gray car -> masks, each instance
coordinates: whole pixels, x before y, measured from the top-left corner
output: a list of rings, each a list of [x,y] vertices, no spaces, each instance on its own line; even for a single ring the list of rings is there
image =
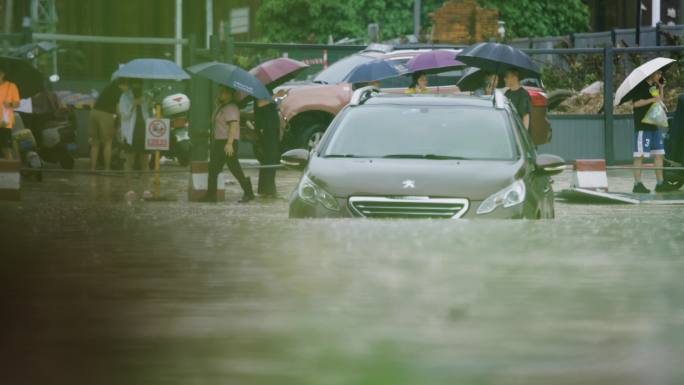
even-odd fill
[[[565,165],[563,159],[553,155],[538,155],[527,131],[523,126],[514,108],[500,92],[488,97],[461,95],[407,95],[385,94],[369,87],[356,91],[349,105],[338,114],[317,147],[310,152],[302,149],[292,150],[282,155],[281,164],[303,170],[303,175],[290,200],[289,215],[293,218],[338,217],[393,218],[522,218],[537,219],[554,217],[554,199],[551,176],[562,171]]]

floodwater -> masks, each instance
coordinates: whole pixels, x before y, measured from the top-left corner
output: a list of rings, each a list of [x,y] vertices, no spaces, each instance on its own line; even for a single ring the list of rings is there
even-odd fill
[[[555,221],[426,221],[288,220],[285,196],[294,188],[297,173],[279,172],[279,187],[283,199],[242,205],[231,203],[239,197],[237,185],[227,186],[228,202],[213,205],[186,202],[187,174],[164,175],[162,191],[167,201],[124,203],[125,181],[119,177],[49,174],[42,183],[26,182],[21,203],[0,202],[0,384],[84,384],[183,385],[188,384],[367,385],[500,384],[684,384],[684,206],[602,206],[557,204]],[[629,174],[611,174],[612,185],[629,187]],[[557,188],[568,183],[569,173],[558,177]]]

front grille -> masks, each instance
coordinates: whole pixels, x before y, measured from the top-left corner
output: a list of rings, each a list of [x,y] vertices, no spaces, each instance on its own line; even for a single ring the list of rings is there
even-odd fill
[[[370,218],[460,218],[468,210],[469,204],[468,199],[448,198],[441,198],[419,197],[408,196],[406,197],[349,197],[349,205],[354,215]]]

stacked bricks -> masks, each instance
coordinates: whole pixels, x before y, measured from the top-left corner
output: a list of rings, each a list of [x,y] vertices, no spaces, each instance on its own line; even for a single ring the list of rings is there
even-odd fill
[[[452,0],[444,3],[442,7],[430,15],[433,22],[432,34],[431,38],[434,43],[469,44],[480,41],[485,41],[497,36],[498,22],[499,19],[498,10],[494,9],[485,9],[480,7],[475,0]]]

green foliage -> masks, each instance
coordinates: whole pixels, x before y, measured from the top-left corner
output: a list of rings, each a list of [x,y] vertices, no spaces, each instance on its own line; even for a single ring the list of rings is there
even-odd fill
[[[389,39],[413,33],[413,0],[263,0],[256,16],[267,41],[275,42],[324,43],[331,34],[336,41],[345,37],[366,39],[367,34],[367,25],[371,23],[379,23],[382,39]],[[477,0],[483,7],[498,8],[502,20],[506,22],[507,37],[553,36],[586,31],[589,17],[587,6],[580,0]],[[446,0],[422,0],[421,25],[427,30],[430,26],[429,14],[439,8]]]
[[[499,0],[478,0],[483,7],[499,9],[500,18],[506,23],[507,36],[511,38],[520,37],[539,37],[564,35],[575,32],[583,32],[588,29],[589,13],[588,7],[580,0]]]
[[[265,40],[272,42],[294,42],[325,43],[331,34],[336,41],[345,37],[366,39],[367,34],[367,24],[376,23],[380,24],[381,38],[387,39],[413,33],[413,0],[263,0],[257,15],[258,22],[262,25]],[[428,22],[428,14],[443,4],[443,0],[424,0],[422,6],[421,24],[426,26]]]

